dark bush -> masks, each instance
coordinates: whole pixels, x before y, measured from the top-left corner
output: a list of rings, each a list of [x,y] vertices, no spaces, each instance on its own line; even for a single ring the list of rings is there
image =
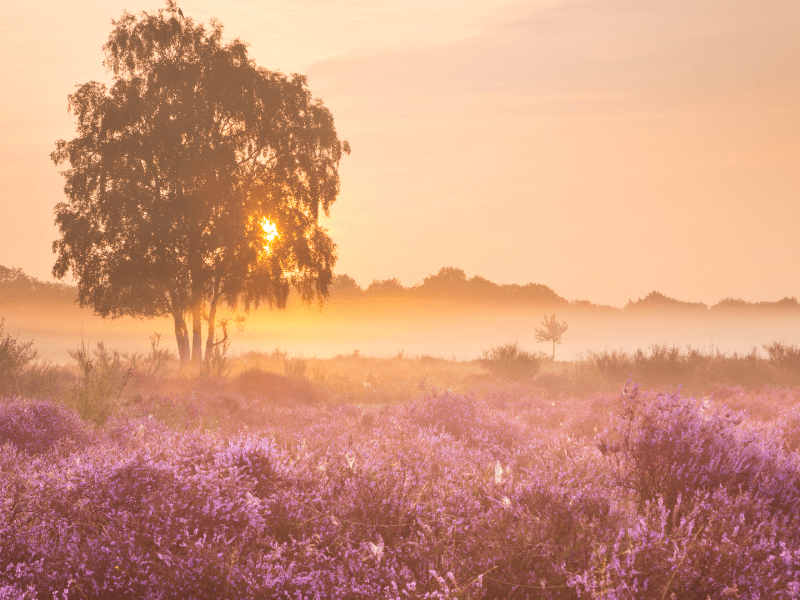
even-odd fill
[[[251,369],[240,374],[231,380],[231,387],[247,398],[260,398],[271,401],[283,401],[306,404],[314,404],[319,401],[319,397],[310,383],[302,379],[295,379],[257,369]]]
[[[800,372],[800,347],[776,341],[774,341],[763,346],[764,350],[768,353],[770,362],[775,365],[779,369],[795,373]]]
[[[544,359],[542,354],[538,352],[528,352],[520,349],[518,342],[514,341],[493,347],[483,352],[479,361],[482,366],[494,375],[511,380],[527,380],[533,378],[539,370]]]

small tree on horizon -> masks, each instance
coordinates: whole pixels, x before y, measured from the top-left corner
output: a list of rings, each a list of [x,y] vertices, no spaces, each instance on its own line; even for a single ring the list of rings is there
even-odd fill
[[[556,322],[555,315],[552,315],[550,319],[545,315],[542,324],[544,328],[535,330],[537,342],[552,342],[553,346],[551,360],[554,360],[555,346],[556,344],[560,344],[564,332],[569,328],[567,322],[561,323]]]

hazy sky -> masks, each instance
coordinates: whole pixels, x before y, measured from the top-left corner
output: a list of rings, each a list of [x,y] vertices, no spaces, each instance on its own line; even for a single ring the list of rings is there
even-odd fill
[[[339,248],[338,272],[350,274],[364,286],[374,279],[397,277],[408,286],[447,265],[502,283],[542,282],[567,298],[621,305],[655,289],[680,299],[713,303],[727,296],[763,301],[800,294],[800,2],[794,0],[519,2],[464,0],[276,0],[180,1],[183,13],[203,22],[216,15],[225,26],[226,37],[247,40],[257,64],[271,69],[308,74],[311,89],[333,112],[340,138],[349,140],[354,151],[340,163],[342,189],[328,225]],[[57,139],[74,137],[74,123],[66,111],[66,98],[76,85],[92,79],[107,80],[101,47],[123,9],[135,12],[163,7],[158,0],[75,0],[71,2],[0,0],[3,18],[0,24],[0,263],[48,280],[53,261],[53,206],[63,199],[63,181],[48,157]]]

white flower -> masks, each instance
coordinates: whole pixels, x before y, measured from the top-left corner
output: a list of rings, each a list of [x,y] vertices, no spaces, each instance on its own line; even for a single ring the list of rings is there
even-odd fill
[[[503,468],[499,461],[497,461],[495,466],[494,475],[494,480],[496,485],[502,485]]]
[[[376,560],[376,561],[380,562],[381,558],[382,558],[385,546],[382,538],[377,545],[371,542],[368,543],[369,548],[372,555]]]
[[[502,503],[505,508],[509,508],[511,504],[511,502],[509,498],[507,496],[503,496],[502,501]]]

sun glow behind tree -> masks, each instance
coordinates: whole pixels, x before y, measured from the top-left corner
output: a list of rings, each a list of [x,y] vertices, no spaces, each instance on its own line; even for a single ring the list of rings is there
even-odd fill
[[[112,87],[91,80],[69,96],[69,108],[78,119],[77,136],[73,141],[59,140],[51,157],[56,165],[69,164],[64,174],[67,200],[56,205],[56,222],[62,237],[53,244],[58,257],[53,272],[59,279],[71,271],[78,282],[79,302],[102,316],[173,317],[181,362],[209,362],[215,347],[224,342],[216,340],[216,312],[222,305],[234,309],[241,303],[245,311],[262,304],[283,309],[292,287],[304,302],[326,300],[336,258],[335,245],[317,219],[327,215],[339,192],[338,163],[350,145],[338,139],[329,110],[310,94],[304,75],[287,76],[258,67],[248,56],[246,44],[238,39],[222,43],[222,25],[213,19],[209,29],[180,13],[174,0],[167,0],[167,8],[137,15],[125,12],[114,24],[105,49],[107,66],[113,73]],[[205,321],[208,338],[203,352],[202,329]]]
[[[263,218],[260,223],[263,231],[263,237],[266,241],[264,248],[266,253],[271,253],[271,244],[279,235],[276,224],[267,218]]]

